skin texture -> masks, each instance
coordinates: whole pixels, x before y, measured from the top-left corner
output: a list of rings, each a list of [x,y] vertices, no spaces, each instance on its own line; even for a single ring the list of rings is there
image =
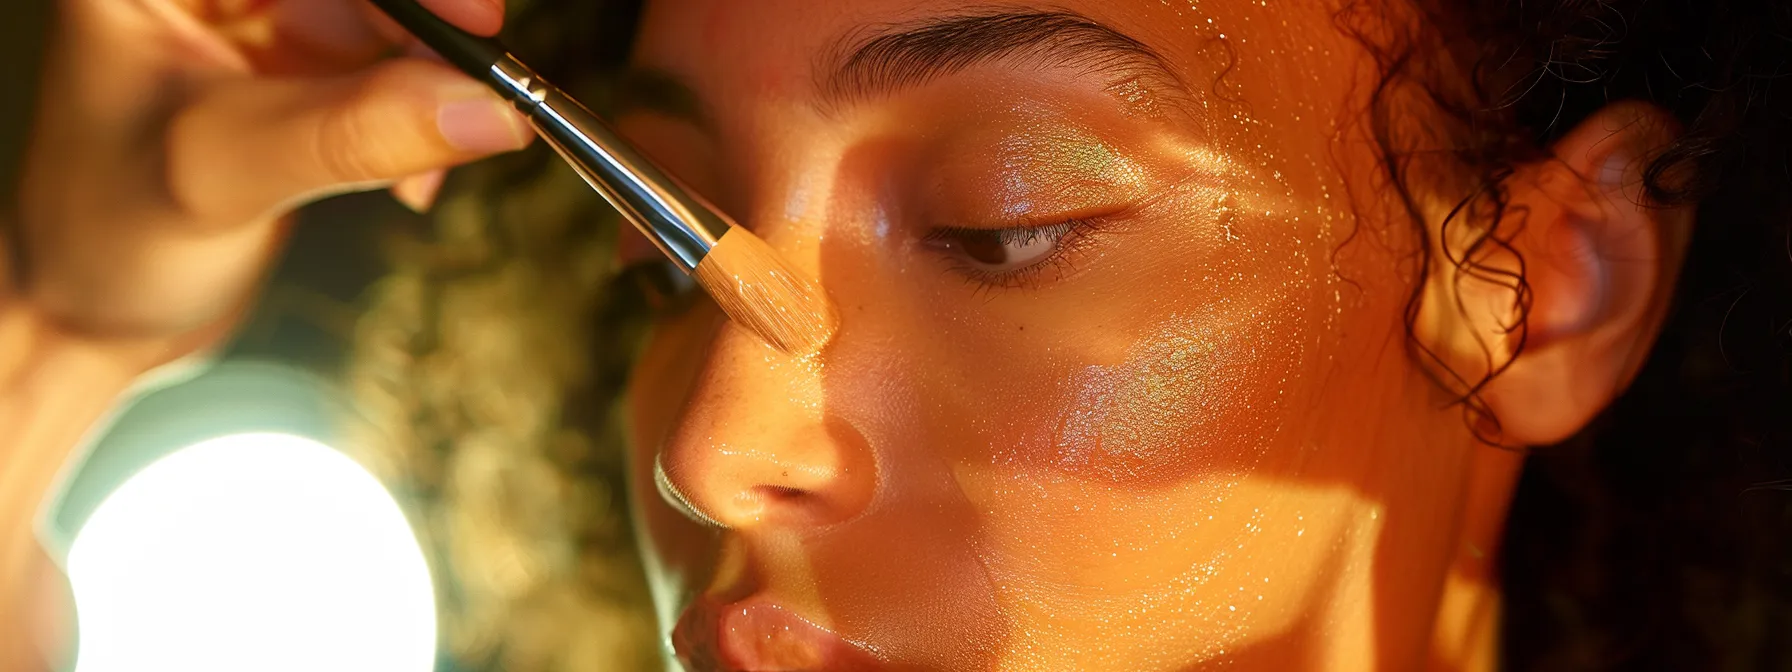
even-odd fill
[[[1481,669],[1491,666],[1498,603],[1490,565],[1519,455],[1474,440],[1460,410],[1409,354],[1401,315],[1413,282],[1411,223],[1381,183],[1372,145],[1353,124],[1375,70],[1359,44],[1336,29],[1330,3],[1056,3],[1141,42],[1168,66],[1168,75],[1037,58],[992,58],[885,93],[838,85],[834,65],[866,39],[968,12],[946,2],[743,3],[667,0],[649,4],[634,62],[684,83],[701,103],[700,119],[636,110],[621,123],[647,150],[816,277],[841,306],[842,330],[821,355],[788,359],[699,306],[666,318],[636,371],[631,417],[636,501],[663,622],[669,627],[691,603],[724,613],[772,603],[897,669],[1174,669],[1227,664],[1252,669]],[[1515,443],[1552,441],[1579,427],[1628,381],[1652,337],[1672,274],[1686,213],[1641,210],[1619,185],[1591,178],[1615,146],[1668,136],[1653,110],[1639,108],[1590,120],[1546,161],[1513,178],[1513,201],[1533,207],[1517,252],[1545,262],[1533,307],[1548,328],[1533,351],[1556,365],[1515,367],[1490,393]],[[1466,376],[1512,357],[1511,300],[1434,269],[1416,336]],[[997,277],[963,246],[940,244],[940,227],[992,229],[1080,222],[1033,271]],[[753,667],[755,658],[700,644],[711,633],[761,642],[758,665],[795,670],[821,654],[778,642],[779,628],[695,620],[673,643],[693,669]],[[1547,407],[1530,400],[1579,376],[1597,380],[1589,392]],[[1439,219],[1462,195],[1441,186],[1419,204]]]

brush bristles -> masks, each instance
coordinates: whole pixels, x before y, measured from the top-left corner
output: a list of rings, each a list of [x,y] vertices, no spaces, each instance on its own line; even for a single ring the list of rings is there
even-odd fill
[[[732,321],[756,334],[770,344],[788,353],[800,355],[818,351],[831,339],[837,327],[838,317],[833,305],[821,288],[787,265],[779,255],[753,233],[744,229],[730,228],[697,266],[693,276]]]

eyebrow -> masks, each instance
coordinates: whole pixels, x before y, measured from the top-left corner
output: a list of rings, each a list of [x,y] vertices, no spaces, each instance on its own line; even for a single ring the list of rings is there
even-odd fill
[[[874,31],[858,31],[843,38],[833,49],[825,50],[817,85],[824,110],[918,86],[978,65],[1007,60],[1035,68],[1063,67],[1114,77],[1110,86],[1137,79],[1182,93],[1188,90],[1158,53],[1142,42],[1081,14],[1063,10],[993,9],[984,11],[930,18],[913,24],[887,26]]]
[[[826,111],[932,81],[980,64],[1009,59],[1037,67],[1065,67],[1112,76],[1115,85],[1135,80],[1184,95],[1188,89],[1160,55],[1143,42],[1080,14],[1062,10],[1050,11],[994,9],[973,13],[934,17],[917,23],[854,31],[826,50],[817,71],[820,108]],[[702,130],[713,128],[699,95],[676,75],[654,69],[632,67],[621,70],[610,83],[609,116],[616,117],[635,112],[650,112],[691,123]]]

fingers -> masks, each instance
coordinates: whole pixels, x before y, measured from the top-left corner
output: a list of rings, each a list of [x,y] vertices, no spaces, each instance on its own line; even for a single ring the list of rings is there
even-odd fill
[[[417,0],[421,4],[446,20],[473,34],[490,37],[497,34],[503,25],[505,0]],[[375,29],[393,43],[404,44],[416,42],[410,34],[368,0],[356,0]]]
[[[408,46],[416,40],[367,0],[231,0],[237,4],[257,7],[194,15],[170,12],[173,23],[202,21],[203,26],[244,54],[253,64],[257,73],[279,75],[312,75],[349,71],[376,61],[394,45]],[[486,36],[496,34],[503,23],[503,0],[416,0],[445,19],[470,32]]]
[[[471,33],[488,37],[496,34],[502,26],[504,9],[503,0],[419,0],[420,3],[444,19]]]
[[[166,181],[173,205],[194,221],[227,224],[250,221],[323,195],[383,186],[399,179],[525,146],[534,136],[523,118],[484,86],[435,62],[405,59],[386,62],[358,75],[326,80],[245,80],[220,85],[177,115],[168,128]]]

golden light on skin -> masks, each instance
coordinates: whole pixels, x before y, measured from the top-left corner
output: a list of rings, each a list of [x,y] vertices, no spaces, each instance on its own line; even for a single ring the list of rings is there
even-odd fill
[[[1344,486],[1304,486],[1270,475],[1217,474],[1141,494],[1117,489],[1096,497],[1080,481],[1041,479],[1024,484],[1002,484],[1003,474],[965,469],[967,492],[993,493],[994,499],[975,502],[978,506],[1010,511],[1030,509],[1049,516],[1054,502],[1076,497],[1086,518],[1005,516],[986,538],[1005,545],[987,550],[1003,610],[1017,626],[1004,658],[1013,670],[1110,669],[1119,665],[1172,667],[1200,661],[1215,661],[1298,627],[1321,627],[1331,633],[1329,648],[1304,654],[1302,665],[1350,661],[1373,651],[1373,604],[1366,588],[1349,595],[1319,590],[1342,579],[1346,585],[1369,585],[1383,507]],[[1097,630],[1110,634],[1092,641],[1077,634]],[[1037,562],[1015,565],[1013,559],[1030,557]]]
[[[1411,514],[1454,508],[1448,477],[1419,483],[1407,472],[1452,475],[1456,419],[1436,421],[1400,366],[1398,292],[1341,294],[1332,250],[1352,224],[1332,155],[1332,103],[1353,64],[1320,57],[1334,28],[1322,6],[1288,7],[1282,16],[1236,7],[1223,27],[1154,3],[1071,5],[1159,48],[1192,88],[1189,114],[1172,115],[1161,91],[1043,68],[976,66],[823,123],[788,112],[787,89],[768,90],[755,73],[809,73],[822,36],[963,9],[948,3],[849,2],[826,14],[772,1],[732,15],[707,44],[690,45],[692,2],[662,9],[643,24],[644,63],[687,75],[715,110],[731,147],[725,163],[743,200],[783,216],[768,237],[823,238],[812,222],[828,222],[822,281],[842,294],[847,320],[827,360],[820,411],[855,423],[879,451],[880,499],[873,513],[808,537],[799,560],[768,549],[754,558],[803,614],[877,646],[896,662],[999,669],[1179,669],[1204,660],[1285,670],[1314,660],[1373,667],[1378,643],[1402,645],[1426,625],[1399,619],[1426,610],[1421,591],[1375,583],[1372,567],[1424,575],[1442,565],[1424,546],[1452,534],[1446,521]],[[1113,206],[1125,212],[1095,234],[1074,279],[989,290],[892,241],[925,235],[930,227],[1036,225],[1068,208]],[[743,375],[808,379],[809,373],[780,360],[740,358],[699,376],[692,409],[753,409],[762,424],[817,412],[806,396],[768,384],[748,396],[704,393]],[[668,533],[654,539],[681,569],[705,558]],[[739,431],[772,451],[799,444],[800,433]],[[786,36],[773,50],[729,40],[742,34]],[[1377,291],[1388,264],[1348,268]],[[1245,22],[1245,16],[1307,20],[1296,29]],[[693,351],[730,354],[726,339]],[[835,161],[816,176],[812,160]],[[1222,86],[1205,87],[1234,64]]]
[[[1118,539],[1176,539],[1185,532],[1205,534],[1226,522],[1187,525],[1228,500],[1266,498],[1279,474],[1264,476],[1248,496],[1234,492],[1254,478],[1241,451],[1268,450],[1267,427],[1246,431],[1266,420],[1260,412],[1279,392],[1252,401],[1236,396],[1256,380],[1286,381],[1293,373],[1268,371],[1255,362],[1298,360],[1270,352],[1251,352],[1252,344],[1281,341],[1300,317],[1219,311],[1201,312],[1198,307],[1143,330],[1116,328],[1088,335],[1076,348],[1086,363],[1068,383],[1074,393],[1059,406],[1070,413],[1042,454],[999,456],[994,462],[1004,468],[1031,462],[1046,468],[1027,472],[1037,483],[965,483],[966,494],[1009,488],[1015,498],[1064,486],[1062,498],[1041,493],[1028,524],[1074,536],[1020,544],[990,558],[1019,557],[1050,548],[1104,548],[1084,536],[1114,529],[1090,531],[1062,518],[1047,518],[1092,480],[1124,484],[1132,504],[1103,507],[1097,499],[1077,503],[1095,522],[1139,516],[1140,501],[1175,500],[1152,525],[1114,536]],[[1147,541],[1135,549],[1116,548],[1095,561],[1062,562],[1061,573],[1013,579],[1008,586],[1046,585],[1079,599],[1119,586],[1101,583],[1104,577],[1127,577],[1141,592],[1108,601],[1085,620],[1063,605],[1021,603],[1013,617],[1025,625],[1010,654],[1044,667],[1047,660],[1080,660],[1093,667],[1152,654],[1175,622],[1190,641],[1234,642],[1200,654],[1215,657],[1251,641],[1228,629],[1257,631],[1251,605],[1188,604],[1234,561],[1222,547],[1206,561],[1175,560],[1152,571],[1152,553],[1170,547]],[[1254,190],[1215,188],[1262,178],[1219,152],[1177,142],[1166,134],[1153,136],[1165,156],[1186,155],[1189,178],[1161,189],[1146,208],[1162,214],[1208,211],[1205,219],[1164,237],[1176,239],[1191,259],[1212,256],[1216,265],[1193,264],[1165,284],[1206,288],[1214,277],[1234,278],[1242,251],[1246,260],[1265,256],[1281,237],[1296,202],[1278,194],[1264,196]],[[1315,291],[1309,258],[1285,270],[1290,276],[1255,279],[1249,293],[1201,300],[1261,300],[1268,306],[1306,305],[1295,293]],[[1062,649],[1078,628],[1116,624],[1127,624],[1099,651]],[[1301,595],[1320,575],[1290,569],[1288,583],[1277,587],[1284,595]],[[1002,519],[1027,508],[1013,501],[972,502],[978,510],[1003,511]],[[1271,521],[1255,511],[1242,519],[1231,513],[1233,527],[1266,527]],[[1202,438],[1215,440],[1205,450],[1225,453],[1226,465],[1203,459]],[[1223,408],[1254,410],[1228,423],[1218,420]],[[1208,541],[1243,543],[1252,540],[1219,534]],[[1298,258],[1303,250],[1283,247],[1279,255]],[[1007,528],[995,525],[988,538],[1004,538]],[[1349,510],[1334,501],[1314,511]],[[1272,623],[1261,628],[1269,633],[1285,630],[1285,624]],[[1064,155],[1076,157],[1095,153],[1072,150]],[[1283,608],[1285,619],[1301,610]],[[1212,472],[1189,481],[1189,473]],[[1314,526],[1318,538],[1325,522]]]
[[[1067,664],[1094,668],[1138,661],[1169,666],[1183,663],[1181,640],[1208,661],[1287,631],[1308,609],[1314,587],[1345,570],[1283,562],[1244,553],[1245,548],[1316,560],[1324,555],[1299,550],[1348,548],[1348,570],[1367,576],[1381,506],[1342,488],[1308,488],[1283,481],[1293,473],[1253,469],[1249,451],[1269,451],[1274,430],[1261,411],[1281,398],[1281,390],[1258,390],[1267,397],[1238,397],[1262,380],[1289,380],[1295,372],[1262,364],[1302,359],[1255,348],[1300,332],[1297,348],[1324,338],[1333,325],[1330,313],[1316,324],[1299,310],[1287,315],[1214,311],[1171,316],[1142,336],[1126,328],[1091,335],[1078,348],[1093,360],[1075,378],[1043,462],[1023,446],[994,460],[995,469],[961,468],[965,492],[991,494],[972,506],[1026,522],[1013,528],[995,521],[985,538],[1012,542],[987,554],[992,562],[1033,556],[1036,564],[1004,567],[998,585],[1051,587],[1047,590],[1012,590],[1003,603],[1024,633],[1009,645],[1017,669],[1056,669]],[[1318,215],[1279,188],[1260,188],[1278,177],[1240,166],[1228,154],[1162,134],[1153,134],[1144,156],[1183,156],[1187,177],[1153,195],[1151,208],[1173,213],[1191,203],[1209,203],[1211,223],[1193,226],[1190,256],[1215,255],[1221,266],[1192,266],[1184,283],[1237,265],[1240,252],[1259,258],[1272,250],[1297,261],[1281,276],[1256,280],[1267,306],[1306,306],[1308,295],[1336,296],[1310,252],[1332,242],[1323,235],[1281,246],[1290,222]],[[1366,592],[1357,599],[1330,602],[1359,610],[1333,618],[1357,642],[1329,655],[1359,655],[1374,647]],[[1213,589],[1229,582],[1264,600],[1214,601]],[[1091,628],[1112,632],[1097,648],[1069,643]],[[1283,545],[1263,542],[1264,530],[1294,530],[1297,540]],[[1088,497],[1090,480],[1127,485],[1104,490],[1116,498]],[[1020,483],[1007,470],[1022,462],[1051,468],[1028,470]],[[1273,591],[1252,593],[1255,580],[1280,581]],[[1029,599],[1040,592],[1066,596],[1062,604]],[[1042,549],[1089,549],[1070,559]],[[1222,464],[1204,456],[1203,445],[1226,454]],[[1061,514],[1065,501],[1077,501],[1069,515]]]
[[[1104,89],[1118,99],[1128,111],[1146,118],[1160,118],[1163,112],[1157,92],[1138,78],[1130,78]]]
[[[1086,478],[1119,484],[1152,483],[1207,469],[1211,459],[1201,454],[1202,439],[1224,433],[1229,442],[1247,451],[1267,449],[1273,427],[1264,426],[1261,417],[1281,400],[1280,390],[1264,396],[1241,396],[1248,382],[1276,372],[1262,360],[1272,353],[1249,346],[1267,336],[1264,324],[1228,320],[1217,314],[1171,319],[1153,334],[1132,346],[1128,359],[1116,365],[1085,367],[1071,384],[1075,392],[1053,430],[1050,459],[1054,468]],[[1257,456],[1228,455],[1228,463],[1249,466]]]
[[[1029,221],[1038,215],[1075,211],[1106,203],[1121,202],[1142,192],[1146,183],[1146,172],[1129,156],[1095,134],[1077,127],[1040,124],[1034,132],[1016,133],[997,142],[997,168],[1004,184],[1001,197],[993,203],[1001,218],[992,221]]]
[[[838,625],[821,596],[818,577],[800,534],[780,533],[759,536],[753,541],[760,560],[770,560],[779,573],[777,584],[781,603],[800,608],[803,613],[812,615],[811,622],[826,628],[837,629]],[[764,571],[764,566],[758,566],[755,571]]]

